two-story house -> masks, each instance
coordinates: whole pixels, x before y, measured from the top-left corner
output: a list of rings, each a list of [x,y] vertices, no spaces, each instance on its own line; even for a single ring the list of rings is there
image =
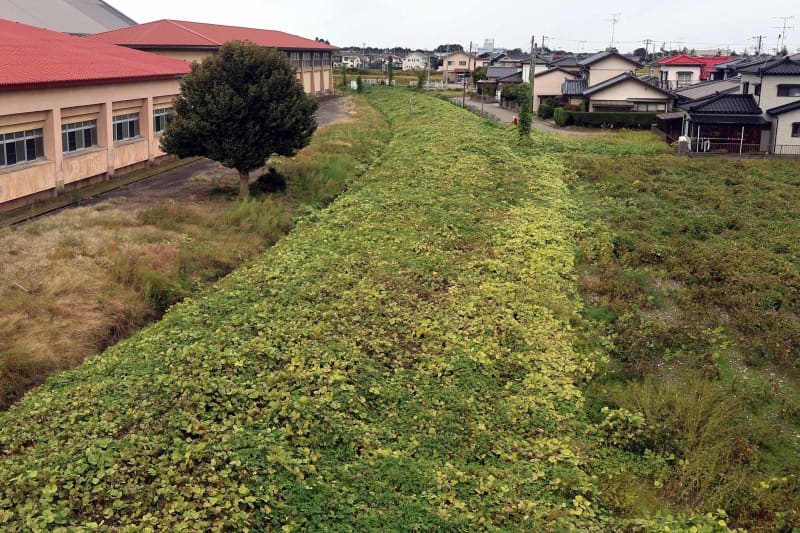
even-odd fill
[[[444,84],[451,84],[462,83],[466,80],[469,80],[475,68],[475,58],[471,55],[464,52],[456,52],[448,55],[443,58],[442,68],[443,80]]]
[[[660,87],[667,90],[674,90],[714,78],[716,66],[729,62],[732,58],[728,56],[714,56],[710,57],[692,56],[684,54],[679,54],[674,56],[660,60],[651,73],[659,79]]]
[[[402,59],[402,71],[424,70],[428,68],[428,57],[421,53],[415,52],[409,54]]]
[[[770,148],[770,152],[781,155],[800,155],[800,61],[787,57],[783,57],[752,65],[740,70],[743,94],[749,94],[753,96],[764,114],[764,118],[772,124]]]

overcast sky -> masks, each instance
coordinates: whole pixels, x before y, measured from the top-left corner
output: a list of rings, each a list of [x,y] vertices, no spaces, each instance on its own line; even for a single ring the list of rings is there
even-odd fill
[[[784,21],[775,17],[794,17],[787,25],[800,27],[800,0],[768,0],[744,2],[740,0],[674,0],[663,2],[644,2],[637,0],[564,0],[548,3],[537,0],[494,2],[471,0],[452,1],[410,0],[401,1],[373,0],[364,2],[349,0],[224,0],[218,3],[194,0],[106,0],[139,23],[168,18],[280,30],[310,38],[321,37],[338,46],[363,45],[385,47],[433,48],[442,43],[460,43],[468,48],[470,40],[482,44],[485,38],[494,38],[498,48],[528,48],[533,33],[541,44],[541,34],[548,36],[545,44],[550,47],[581,51],[601,50],[610,44],[612,33],[611,13],[619,13],[615,39],[619,50],[626,52],[642,46],[643,39],[653,39],[659,47],[665,42],[675,48],[709,49],[729,46],[739,52],[754,45],[754,36],[764,35],[764,50],[775,49]],[[800,29],[787,32],[786,45],[792,53],[800,50]]]

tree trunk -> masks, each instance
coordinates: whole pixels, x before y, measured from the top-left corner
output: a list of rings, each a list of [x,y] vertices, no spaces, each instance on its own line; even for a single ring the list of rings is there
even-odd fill
[[[240,179],[239,194],[239,199],[241,200],[246,199],[249,195],[250,176],[250,172],[245,170],[239,170]]]

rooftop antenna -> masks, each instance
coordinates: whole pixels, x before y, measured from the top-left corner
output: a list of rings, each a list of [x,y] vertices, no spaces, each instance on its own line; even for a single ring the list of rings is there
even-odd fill
[[[612,23],[612,27],[611,48],[615,48],[615,30],[616,26],[620,19],[621,13],[612,13],[611,15],[610,22]]]
[[[774,28],[781,30],[781,33],[778,37],[778,39],[776,51],[776,55],[780,54],[783,49],[786,45],[786,40],[787,32],[795,29],[794,26],[790,26],[790,21],[794,21],[794,16],[787,16],[783,17],[772,17],[773,19],[782,20],[782,26],[777,26]]]

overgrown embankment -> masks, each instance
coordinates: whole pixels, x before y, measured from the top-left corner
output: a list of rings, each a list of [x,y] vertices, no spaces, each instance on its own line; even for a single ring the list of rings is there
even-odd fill
[[[73,367],[157,318],[166,308],[226,274],[285,235],[298,215],[328,204],[379,154],[389,137],[388,125],[363,98],[354,97],[354,115],[347,123],[321,128],[309,146],[293,158],[278,158],[273,162],[288,183],[270,182],[262,184],[268,188],[285,187],[286,191],[260,196],[245,202],[236,202],[236,176],[228,185],[221,171],[192,177],[192,181],[210,191],[196,201],[171,202],[152,208],[135,211],[118,209],[113,202],[91,207],[72,209],[11,229],[0,229],[0,410],[8,407],[30,388],[43,382],[52,373]]]
[[[418,97],[413,118],[408,116],[408,92],[379,91],[371,97],[394,124],[395,138],[366,179],[324,212],[308,216],[292,234],[246,268],[236,272],[211,292],[173,307],[163,320],[74,370],[56,376],[0,418],[0,522],[16,528],[51,527],[58,524],[166,529],[332,528],[420,530],[465,529],[608,529],[612,519],[594,504],[598,486],[584,420],[581,384],[591,375],[593,362],[574,350],[570,324],[580,308],[574,287],[572,206],[558,164],[547,157],[525,158],[503,144],[501,131],[437,99]]]

